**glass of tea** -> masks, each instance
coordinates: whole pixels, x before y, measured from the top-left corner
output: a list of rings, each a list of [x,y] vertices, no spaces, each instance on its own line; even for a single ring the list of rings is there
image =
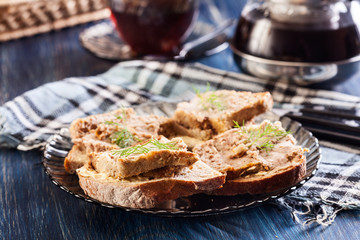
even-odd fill
[[[121,37],[131,48],[137,55],[174,55],[178,53],[181,44],[192,31],[192,27],[198,15],[198,0],[108,0],[109,7],[111,11],[111,18],[115,25]]]

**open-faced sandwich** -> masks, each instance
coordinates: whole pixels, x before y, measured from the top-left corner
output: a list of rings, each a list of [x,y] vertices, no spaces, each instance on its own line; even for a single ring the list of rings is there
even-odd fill
[[[189,102],[179,103],[173,116],[168,118],[154,115],[138,116],[132,108],[121,109],[108,113],[88,117],[76,120],[71,124],[70,133],[74,144],[64,163],[66,171],[70,173],[77,173],[81,187],[87,195],[99,201],[113,205],[137,208],[152,208],[160,206],[170,200],[201,193],[216,195],[260,194],[274,191],[294,185],[304,177],[306,160],[303,149],[297,145],[293,135],[283,129],[280,122],[272,123],[268,121],[255,125],[253,119],[258,115],[270,110],[273,104],[272,97],[268,92],[256,93],[220,90],[199,94]]]

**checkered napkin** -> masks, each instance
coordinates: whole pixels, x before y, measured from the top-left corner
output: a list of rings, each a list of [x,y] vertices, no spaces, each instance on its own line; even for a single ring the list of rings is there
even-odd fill
[[[194,96],[193,89],[205,90],[208,84],[214,89],[233,89],[245,91],[271,91],[277,108],[298,108],[305,105],[313,105],[330,106],[356,110],[360,110],[360,98],[339,93],[327,91],[313,90],[289,85],[285,82],[279,82],[267,81],[242,74],[227,72],[211,68],[198,64],[191,64],[170,62],[164,63],[149,61],[132,61],[120,63],[105,73],[97,76],[80,78],[68,78],[61,81],[46,84],[36,89],[27,92],[0,107],[0,146],[16,148],[20,150],[28,150],[42,147],[52,134],[56,133],[60,129],[68,126],[71,121],[77,118],[112,110],[124,106],[136,105],[149,101],[175,101],[186,100]],[[323,157],[316,175],[302,187],[289,195],[279,199],[274,202],[290,209],[295,220],[304,223],[311,223],[315,222],[325,225],[331,224],[338,211],[345,209],[360,209],[360,156],[356,148],[338,145],[321,141]]]

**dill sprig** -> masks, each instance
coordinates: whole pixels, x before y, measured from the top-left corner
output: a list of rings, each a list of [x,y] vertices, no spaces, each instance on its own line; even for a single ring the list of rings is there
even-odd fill
[[[125,128],[121,130],[113,133],[110,137],[111,142],[117,144],[120,148],[124,148],[129,147],[135,143],[136,142],[140,142],[140,139],[135,136],[126,128]]]
[[[126,110],[123,108],[120,110],[122,110],[120,115],[114,115],[115,119],[119,120],[122,122],[121,123],[113,121],[105,121],[104,124],[111,125],[115,125],[121,127],[122,127],[122,129],[111,134],[110,137],[111,142],[117,144],[120,148],[124,148],[129,147],[135,143],[136,142],[140,142],[140,139],[135,136],[128,130],[124,124],[127,120]]]
[[[176,150],[180,148],[173,142],[162,143],[160,142],[156,139],[151,139],[151,140],[143,144],[138,145],[119,150],[114,150],[113,149],[112,154],[117,155],[121,157],[127,157],[131,155],[142,154],[147,153],[153,150],[165,150],[163,149],[172,150]]]
[[[241,134],[246,136],[247,137],[246,141],[246,145],[250,148],[251,146],[255,146],[257,149],[261,150],[265,150],[266,152],[271,151],[274,147],[275,146],[274,142],[275,142],[292,133],[290,132],[292,131],[286,131],[277,127],[274,125],[270,124],[266,124],[265,123],[263,127],[255,128],[248,128],[244,126],[244,122],[243,121],[243,126],[240,126],[237,121],[233,121],[235,125],[234,127],[240,129]]]
[[[216,109],[220,111],[224,110],[225,108],[225,106],[223,101],[221,98],[223,97],[222,94],[218,95],[214,92],[211,92],[207,97],[203,97],[202,100],[203,104],[202,102],[203,107],[205,110],[212,109]],[[206,104],[207,103],[209,104]]]
[[[114,115],[115,119],[121,120],[122,122],[126,122],[127,118],[126,114],[126,110],[123,108],[121,108],[122,112],[121,111],[121,115]],[[105,121],[104,124],[111,125],[122,125],[121,123],[112,121]]]
[[[205,92],[201,93],[199,89],[196,89],[194,86],[193,88],[197,96],[200,100],[201,105],[203,109],[203,110],[207,110],[214,109],[220,111],[225,110],[225,104],[222,98],[223,98],[223,95],[221,94],[217,94],[214,91],[210,92],[210,85],[208,82],[207,85]],[[209,93],[205,96],[204,97],[204,93]]]
[[[112,121],[105,121],[104,124],[111,125],[119,125],[117,126],[122,125],[120,123]]]

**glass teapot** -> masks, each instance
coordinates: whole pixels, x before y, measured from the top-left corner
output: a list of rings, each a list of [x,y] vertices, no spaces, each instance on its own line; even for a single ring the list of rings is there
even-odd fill
[[[244,70],[258,76],[270,78],[280,78],[286,77],[292,79],[305,79],[305,84],[327,80],[338,74],[339,70],[329,72],[329,67],[336,63],[336,68],[342,64],[359,61],[360,57],[360,1],[338,0],[250,0],[245,6],[239,19],[232,43],[232,47],[240,65]]]

